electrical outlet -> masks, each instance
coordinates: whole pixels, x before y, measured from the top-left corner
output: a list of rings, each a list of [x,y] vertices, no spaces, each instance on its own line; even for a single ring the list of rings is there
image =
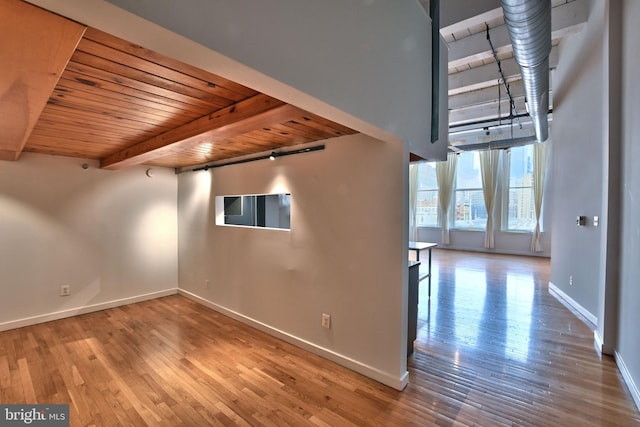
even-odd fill
[[[61,285],[60,288],[60,296],[69,296],[70,294],[70,285]]]
[[[210,284],[208,279],[204,281],[204,286],[207,290],[208,289],[211,287],[209,286]]]
[[[570,275],[569,280],[569,285],[572,286],[573,284],[573,277],[574,276]]]
[[[321,323],[323,328],[328,329],[330,329],[331,325],[331,317],[329,314],[323,313],[322,315],[322,319]]]

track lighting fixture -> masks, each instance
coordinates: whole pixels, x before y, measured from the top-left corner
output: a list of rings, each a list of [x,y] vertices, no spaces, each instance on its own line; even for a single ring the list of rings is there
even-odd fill
[[[247,158],[238,160],[234,160],[224,163],[214,164],[210,164],[199,167],[194,169],[182,171],[182,172],[193,171],[191,172],[200,171],[206,171],[218,167],[244,163],[267,159],[274,160],[277,158],[291,155],[295,154],[306,153],[314,151],[324,150],[325,146],[323,145],[314,146],[303,148],[297,150],[287,151],[272,152],[268,155],[263,155],[251,158]]]

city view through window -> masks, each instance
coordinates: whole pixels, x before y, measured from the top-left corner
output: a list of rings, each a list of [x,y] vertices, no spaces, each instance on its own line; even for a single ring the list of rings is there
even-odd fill
[[[479,153],[475,151],[473,152],[464,152],[459,156],[456,172],[454,206],[454,217],[453,228],[485,229],[487,220],[487,212],[485,206],[483,192],[482,179],[480,169]]]
[[[502,228],[506,230],[519,231],[532,231],[536,224],[533,183],[533,145],[520,147],[516,147],[502,153],[506,157],[499,172],[503,190],[502,197],[497,197],[496,202],[501,201],[503,205]],[[484,202],[478,152],[463,152],[458,157],[454,192],[450,211],[452,228],[469,229],[484,229],[487,221],[487,213]],[[437,227],[440,223],[438,209],[438,189],[435,162],[419,163],[417,194],[417,225],[424,227]]]
[[[435,162],[419,163],[418,172],[416,223],[418,226],[429,227],[435,227],[439,226],[438,211],[438,187],[437,183]]]
[[[510,165],[507,220],[506,228],[509,230],[524,230],[529,231],[534,229],[536,224],[534,195],[533,180],[533,145],[519,147],[515,147],[510,150]]]

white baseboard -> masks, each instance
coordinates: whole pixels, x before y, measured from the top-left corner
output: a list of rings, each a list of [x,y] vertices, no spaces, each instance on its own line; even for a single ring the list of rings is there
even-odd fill
[[[582,320],[593,330],[595,330],[597,323],[597,317],[595,316],[551,282],[549,282],[549,293],[553,296],[561,303],[573,313]]]
[[[602,339],[600,335],[597,330],[594,330],[594,346],[600,357],[603,353],[607,354],[602,350],[604,349],[604,345]]]
[[[79,307],[31,317],[0,323],[0,331],[4,331],[33,325],[74,316],[112,308],[167,296],[178,294],[178,288],[173,288],[165,290],[111,301]]]
[[[497,248],[488,249],[486,248],[471,247],[467,247],[456,245],[445,245],[439,242],[437,249],[442,249],[447,250],[469,252],[474,252],[490,254],[509,255],[523,256],[545,258],[550,258],[550,254],[548,251],[538,252],[526,251],[512,250]]]
[[[261,331],[334,362],[391,387],[397,390],[403,390],[408,383],[408,371],[399,377],[392,375],[348,357],[319,346],[315,344],[277,329],[244,315],[219,305],[183,289],[179,289],[178,294],[186,297],[200,304]]]
[[[620,354],[616,350],[614,353],[614,357],[617,365],[632,396],[637,408],[640,412],[640,392]]]

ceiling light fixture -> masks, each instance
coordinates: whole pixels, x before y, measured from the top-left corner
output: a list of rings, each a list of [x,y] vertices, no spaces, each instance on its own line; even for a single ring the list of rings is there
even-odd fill
[[[277,155],[277,153],[276,152],[272,152],[270,156],[269,157],[270,160],[272,161],[276,159]]]

